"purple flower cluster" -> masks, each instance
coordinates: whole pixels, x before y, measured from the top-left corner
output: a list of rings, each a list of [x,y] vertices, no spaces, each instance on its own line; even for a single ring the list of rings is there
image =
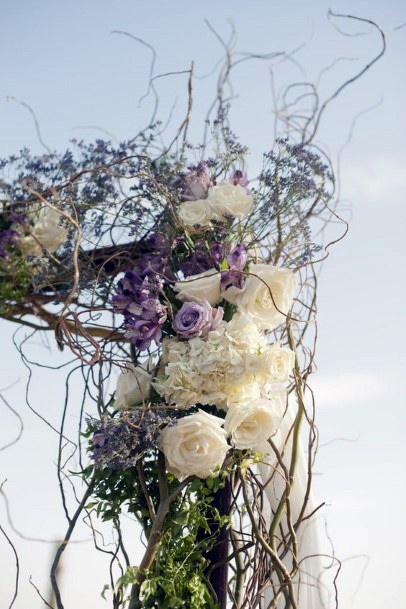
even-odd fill
[[[130,270],[118,283],[116,293],[112,300],[113,307],[115,311],[123,314],[125,318],[124,323],[126,330],[125,336],[130,339],[133,344],[142,351],[147,349],[153,341],[158,344],[162,335],[162,327],[167,318],[167,307],[160,302],[159,297],[162,287],[162,282],[159,276],[155,274],[142,278],[137,270]]]
[[[132,269],[138,273],[140,280],[150,275],[158,274],[165,279],[170,280],[174,280],[174,275],[171,266],[171,244],[161,235],[154,233],[141,243],[139,257],[133,263]]]
[[[194,251],[185,257],[181,257],[179,261],[179,268],[186,277],[207,271],[218,265],[220,265],[225,256],[227,249],[224,244],[218,243],[207,244],[207,242],[197,240],[194,245]]]
[[[0,231],[0,257],[7,261],[10,255],[8,248],[17,242],[19,237],[18,227],[25,222],[26,222],[27,218],[25,214],[16,212],[13,208],[8,208],[4,215],[0,215],[0,225],[3,230]]]
[[[7,249],[10,245],[15,244],[18,239],[18,234],[13,228],[8,228],[0,233],[0,257],[7,261],[10,255]]]
[[[229,253],[226,258],[229,268],[228,270],[221,273],[221,285],[223,289],[233,286],[242,289],[245,279],[243,271],[247,261],[247,253],[244,244],[240,244],[232,249]]]
[[[90,420],[89,425],[93,432],[92,458],[97,469],[111,468],[116,469],[128,469],[134,467],[137,461],[145,450],[157,447],[157,439],[162,428],[169,425],[173,424],[173,419],[156,411],[150,410],[127,411],[116,419],[106,415],[102,417],[100,421]]]
[[[216,329],[222,321],[224,312],[222,307],[214,308],[206,301],[201,301],[197,302],[185,302],[175,316],[172,326],[179,337],[189,339],[197,337],[203,337],[207,335],[209,331]]]

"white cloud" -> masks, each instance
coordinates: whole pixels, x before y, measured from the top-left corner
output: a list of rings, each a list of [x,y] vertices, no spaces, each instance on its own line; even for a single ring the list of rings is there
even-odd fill
[[[347,373],[322,376],[317,374],[313,379],[311,385],[314,392],[317,406],[321,408],[332,408],[356,405],[379,397],[384,393],[385,384],[383,379],[367,373]]]
[[[400,203],[404,204],[406,189],[406,177],[405,164],[398,159],[382,158],[372,158],[356,165],[343,166],[341,176],[342,192],[342,196],[349,199],[355,204],[364,202],[368,204],[385,204],[385,206],[392,206]]]

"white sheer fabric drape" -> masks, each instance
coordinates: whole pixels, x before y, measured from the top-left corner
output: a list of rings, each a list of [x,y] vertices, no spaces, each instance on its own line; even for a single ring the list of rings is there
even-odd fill
[[[321,523],[317,512],[313,517],[303,522],[297,532],[300,568],[298,574],[293,580],[298,609],[331,609],[330,601],[328,597],[326,585],[323,581],[325,559],[320,556],[318,529]],[[271,521],[285,488],[285,479],[274,456],[269,456],[264,463],[257,465],[264,485],[270,477],[276,466],[277,470],[272,480],[265,488],[266,501],[264,508],[264,515],[269,528]],[[302,507],[307,485],[307,459],[302,444],[300,444],[298,458],[294,480],[290,494],[290,499],[292,522],[296,522]],[[297,409],[290,405],[286,413],[278,435],[274,439],[275,445],[282,450],[289,432],[293,424]],[[284,450],[284,462],[289,470],[292,445],[291,433]],[[262,609],[268,609],[274,597],[272,587],[265,591]],[[310,496],[306,509],[304,517],[312,512],[315,506]],[[276,606],[279,609],[285,608],[285,601],[283,595]],[[287,555],[284,561],[287,568],[291,570],[291,561]],[[286,512],[281,521],[283,528],[287,530]],[[268,449],[264,446],[260,448],[264,451],[269,452],[269,444]]]

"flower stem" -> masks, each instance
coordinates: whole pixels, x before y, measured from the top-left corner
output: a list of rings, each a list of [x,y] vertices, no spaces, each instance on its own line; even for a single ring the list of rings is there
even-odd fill
[[[155,558],[158,548],[163,526],[171,504],[185,487],[192,481],[193,477],[188,477],[168,496],[161,498],[159,506],[157,510],[145,552],[137,571],[136,580],[132,587],[131,592],[130,601],[128,609],[141,609],[140,592],[142,583],[145,581],[148,569],[150,568]]]
[[[286,486],[271,524],[269,533],[270,537],[270,545],[275,551],[276,539],[276,531],[282,517],[294,478],[297,464],[299,447],[300,431],[304,413],[304,400],[302,380],[295,342],[289,321],[287,321],[287,327],[290,347],[295,353],[295,373],[296,391],[298,399],[298,410],[295,421],[293,432],[291,458],[289,470],[289,482]]]

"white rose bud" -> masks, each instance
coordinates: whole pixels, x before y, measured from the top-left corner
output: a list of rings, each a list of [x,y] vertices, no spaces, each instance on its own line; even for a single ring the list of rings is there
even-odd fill
[[[187,227],[192,227],[197,225],[204,226],[209,226],[212,215],[211,207],[207,199],[201,199],[203,200],[190,201],[182,203],[178,210],[178,216],[181,224]]]
[[[241,218],[248,215],[252,211],[253,205],[253,195],[247,194],[246,189],[239,185],[235,185],[229,182],[224,182],[218,185],[210,187],[208,191],[208,200],[212,209],[213,217],[218,220],[223,220],[228,216],[235,218]]]
[[[264,330],[273,330],[284,321],[292,305],[295,282],[293,272],[287,269],[265,264],[250,264],[249,274],[242,289],[230,287],[223,294],[223,298],[236,305],[241,312],[251,317],[258,327]]]
[[[280,426],[282,420],[286,398],[286,394],[285,390],[275,390],[269,394],[267,399],[262,398],[230,404],[227,413],[225,420],[225,428],[228,435],[233,446],[239,449],[256,449],[260,444],[276,434]]]
[[[114,405],[116,409],[124,409],[141,403],[149,398],[151,389],[151,382],[153,374],[150,371],[151,359],[147,361],[144,367],[140,366],[135,367],[133,364],[127,363],[121,372],[118,378],[116,388]]]
[[[281,343],[276,343],[270,347],[264,356],[265,361],[264,368],[266,371],[269,382],[274,383],[282,383],[288,380],[290,374],[294,366],[295,360],[295,353],[290,349],[281,347]]]
[[[40,256],[43,247],[49,253],[54,253],[67,237],[68,229],[61,222],[62,216],[56,211],[49,207],[45,206],[39,211],[38,218],[31,231],[30,235],[23,237],[19,240],[19,246],[22,252],[25,256],[30,255]]]
[[[198,301],[207,300],[212,307],[221,300],[221,293],[220,282],[221,278],[220,273],[213,269],[188,277],[183,281],[175,283],[174,289],[177,293],[178,299],[182,301]]]
[[[199,409],[199,412],[180,418],[174,426],[165,428],[161,433],[159,440],[160,450],[165,454],[167,469],[175,475],[177,479],[182,480],[191,475],[204,479],[210,476],[219,475],[216,469],[220,468],[230,447],[227,442],[226,433],[222,426],[224,421]]]

